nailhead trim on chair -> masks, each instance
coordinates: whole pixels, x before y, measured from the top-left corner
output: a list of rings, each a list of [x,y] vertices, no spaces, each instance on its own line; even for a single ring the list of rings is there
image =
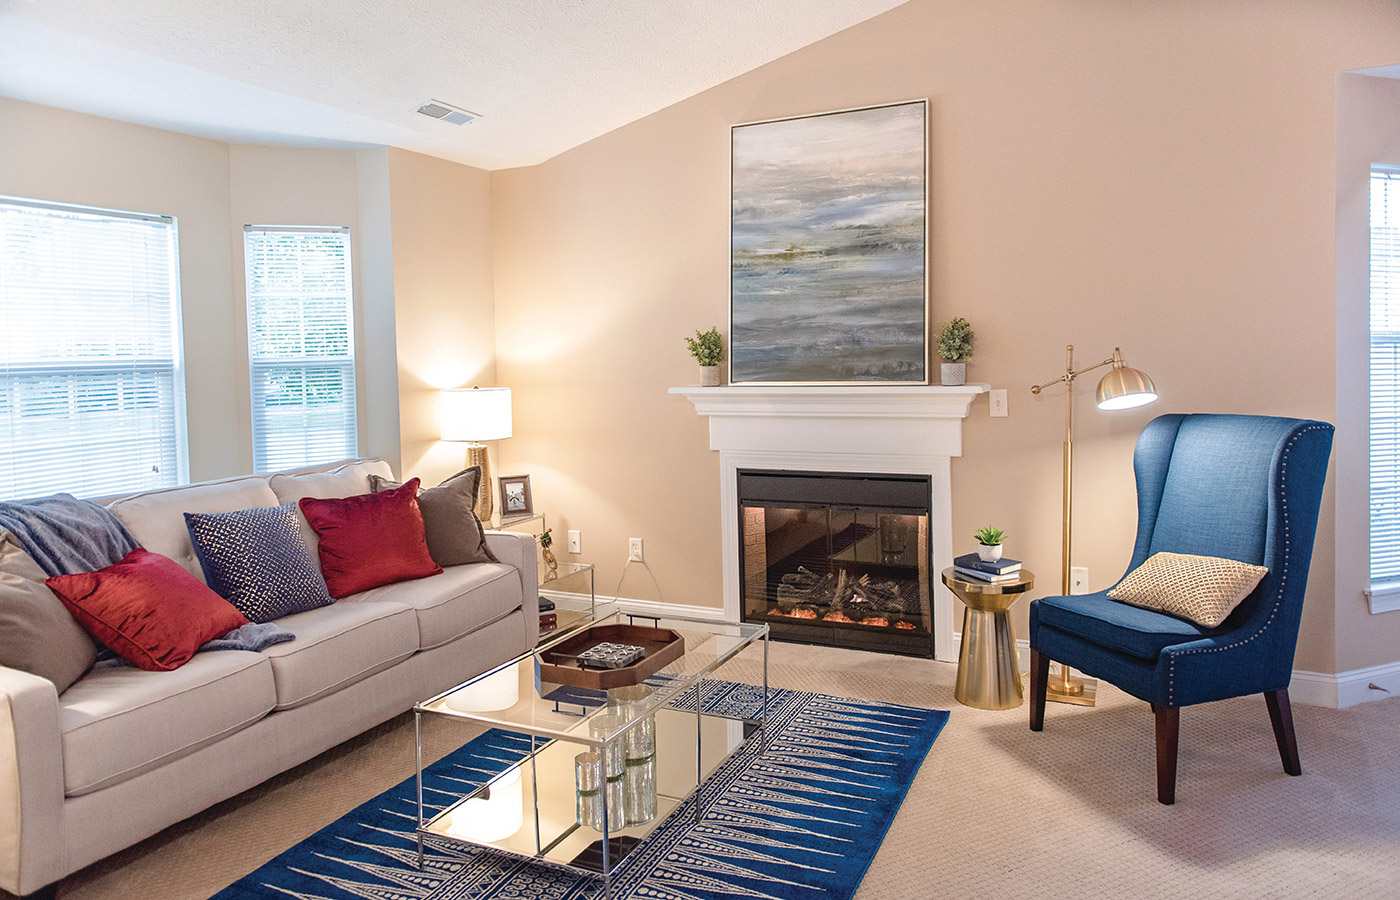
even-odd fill
[[[1249,637],[1241,641],[1219,647],[1194,649],[1170,654],[1168,674],[1168,706],[1175,706],[1175,664],[1177,657],[1194,654],[1223,652],[1248,643],[1262,635],[1276,618],[1286,585],[1291,552],[1290,543],[1290,531],[1285,489],[1287,476],[1288,456],[1299,437],[1309,431],[1323,430],[1321,425],[1308,425],[1296,431],[1286,444],[1280,463],[1279,497],[1282,510],[1284,553],[1278,592],[1268,618],[1263,625]]]

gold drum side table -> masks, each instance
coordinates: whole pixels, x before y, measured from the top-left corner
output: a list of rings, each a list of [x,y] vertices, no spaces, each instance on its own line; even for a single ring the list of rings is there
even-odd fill
[[[942,570],[942,582],[966,604],[963,621],[960,655],[955,686],[955,699],[965,705],[988,710],[999,710],[1017,707],[1023,702],[1023,689],[1013,627],[1008,610],[1019,596],[1031,589],[1034,583],[1033,573],[1023,568],[1016,581],[992,583],[959,577],[951,567]]]

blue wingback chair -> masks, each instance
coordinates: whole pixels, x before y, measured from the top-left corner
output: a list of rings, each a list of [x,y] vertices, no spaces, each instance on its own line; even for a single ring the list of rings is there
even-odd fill
[[[1200,414],[1162,416],[1149,423],[1138,438],[1134,458],[1138,503],[1137,535],[1129,572],[1160,551],[1229,558],[1269,568],[1261,583],[1216,629],[1109,599],[1106,591],[1076,596],[1042,598],[1030,604],[1031,683],[1030,730],[1043,729],[1049,665],[1052,660],[1106,681],[1151,704],[1156,722],[1158,800],[1166,805],[1175,801],[1179,710],[1184,706],[1263,692],[1287,774],[1301,774],[1287,691],[1290,680],[1320,501],[1332,442],[1333,426],[1323,422],[1269,417]]]

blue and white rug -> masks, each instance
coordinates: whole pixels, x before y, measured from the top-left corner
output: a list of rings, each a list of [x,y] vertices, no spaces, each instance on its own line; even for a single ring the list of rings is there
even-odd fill
[[[853,896],[925,757],[948,718],[948,712],[776,689],[769,694],[770,741],[766,752],[743,750],[722,764],[705,785],[706,812],[697,824],[692,799],[681,805],[624,860],[612,877],[612,897],[675,900],[797,898],[848,900]],[[411,777],[348,814],[217,894],[214,900],[586,900],[604,897],[602,880],[483,849],[449,851],[430,843],[423,870],[417,868],[415,781]],[[529,754],[529,737],[493,730],[469,742],[424,771],[425,797],[463,795]],[[704,709],[733,716],[757,717],[762,690],[749,685],[710,681]],[[673,701],[681,709],[693,693]]]

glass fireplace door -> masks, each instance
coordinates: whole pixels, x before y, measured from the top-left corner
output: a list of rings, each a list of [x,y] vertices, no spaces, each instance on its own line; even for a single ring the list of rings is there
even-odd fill
[[[933,653],[926,479],[912,479],[889,490],[890,477],[784,473],[741,473],[741,488],[748,487],[750,496],[741,493],[742,543],[742,600],[745,620],[768,622],[775,638],[925,656]],[[852,503],[873,478],[882,483],[871,498],[885,503]],[[773,499],[785,491],[792,495],[787,499]]]

